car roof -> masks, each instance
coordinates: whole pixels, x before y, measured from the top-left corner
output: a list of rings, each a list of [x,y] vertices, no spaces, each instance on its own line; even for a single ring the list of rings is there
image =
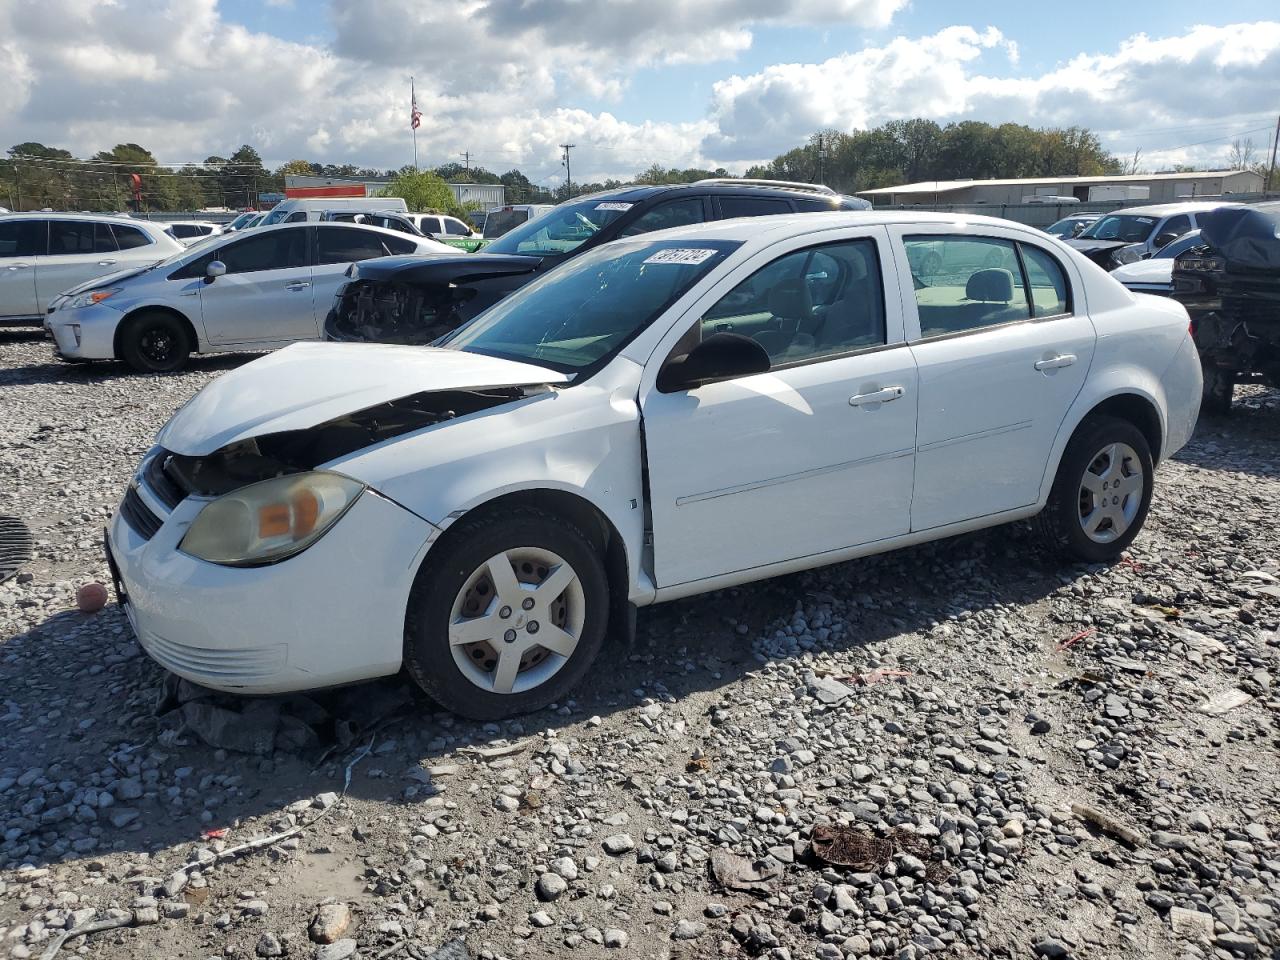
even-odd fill
[[[36,218],[41,219],[91,221],[123,224],[133,226],[151,226],[160,231],[169,224],[117,215],[90,213],[43,212],[39,211],[23,211],[3,214],[6,219],[19,219]]]
[[[1239,206],[1239,202],[1231,201],[1187,201],[1179,202],[1131,207],[1112,211],[1108,214],[1162,217],[1182,213],[1189,213],[1202,212],[1232,206]]]
[[[633,184],[572,198],[578,200],[612,200],[636,203],[661,194],[688,192],[696,192],[700,194],[772,196],[793,198],[800,196],[836,199],[842,199],[843,195],[834,191],[828,192],[815,184],[811,190],[801,186],[789,186],[782,183],[775,184],[743,182],[737,183],[715,178],[687,183],[653,185]]]
[[[638,235],[621,242],[651,239],[680,239],[746,241],[767,237],[770,243],[804,235],[849,227],[904,225],[969,225],[1017,231],[1039,240],[1046,236],[1042,231],[1014,221],[988,216],[906,211],[873,211],[840,211],[782,214],[763,217],[747,217],[701,223]]]

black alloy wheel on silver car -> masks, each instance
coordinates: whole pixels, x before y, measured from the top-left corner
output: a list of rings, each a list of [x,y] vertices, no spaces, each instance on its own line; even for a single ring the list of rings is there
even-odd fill
[[[156,311],[138,314],[128,319],[120,337],[120,350],[122,358],[136,371],[147,373],[171,372],[180,369],[186,362],[193,346],[185,326],[174,314]]]
[[[1115,559],[1132,543],[1145,522],[1153,491],[1153,462],[1149,444],[1141,430],[1130,422],[1112,416],[1094,416],[1082,423],[1066,447],[1047,505],[1037,520],[1043,537],[1052,548],[1082,561],[1097,563]]]
[[[495,720],[539,709],[564,697],[586,674],[602,645],[608,621],[610,598],[603,561],[591,539],[570,522],[537,508],[521,507],[469,521],[463,518],[427,556],[411,592],[406,620],[404,663],[411,676],[437,703],[458,714],[475,720]]]

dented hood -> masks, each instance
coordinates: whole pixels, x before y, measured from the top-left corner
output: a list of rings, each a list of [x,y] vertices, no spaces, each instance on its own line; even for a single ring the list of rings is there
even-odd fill
[[[454,350],[427,347],[372,344],[297,343],[229,372],[205,387],[175,414],[158,435],[158,443],[171,452],[191,456],[205,456],[233,442],[267,434],[310,428],[346,414],[421,392],[566,383],[570,376],[544,367]]]

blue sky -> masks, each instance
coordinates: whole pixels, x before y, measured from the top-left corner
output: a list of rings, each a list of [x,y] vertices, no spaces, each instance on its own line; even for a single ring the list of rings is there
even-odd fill
[[[49,23],[48,0],[0,1],[0,109],[13,142],[30,139],[65,147],[82,156],[126,140],[143,143],[165,161],[197,159],[250,142],[273,164],[294,158],[387,167],[411,160],[407,76],[416,73],[424,122],[418,138],[423,163],[441,162],[466,150],[494,170],[517,166],[544,183],[561,176],[558,143],[576,142],[575,177],[626,176],[652,163],[742,168],[797,146],[819,127],[853,130],[919,115],[943,124],[966,119],[1091,127],[1118,154],[1140,147],[1151,169],[1174,163],[1220,164],[1231,136],[1248,130],[1260,153],[1266,148],[1280,90],[1280,4],[1273,0],[1125,2],[1078,0],[1056,17],[1047,4],[1004,0],[962,4],[925,0],[464,0],[60,0],[62,21],[81,25],[71,34]],[[1089,58],[1084,69],[1061,69],[1080,56]]]

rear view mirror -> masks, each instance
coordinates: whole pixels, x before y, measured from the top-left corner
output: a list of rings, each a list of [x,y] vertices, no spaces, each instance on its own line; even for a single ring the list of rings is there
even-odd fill
[[[769,355],[757,341],[743,335],[730,333],[716,333],[699,344],[686,355],[670,359],[659,372],[656,383],[659,392],[670,393],[690,389],[706,383],[767,372],[771,366]]]
[[[205,282],[210,283],[219,277],[225,275],[227,271],[225,263],[219,260],[214,260],[207,265],[206,270]]]

